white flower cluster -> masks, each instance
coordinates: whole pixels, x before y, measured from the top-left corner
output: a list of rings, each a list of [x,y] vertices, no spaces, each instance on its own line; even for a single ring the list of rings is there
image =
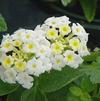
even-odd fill
[[[47,71],[48,73],[51,69],[60,70],[66,65],[67,65],[73,68],[77,68],[83,61],[82,57],[90,54],[87,48],[88,34],[81,25],[77,23],[78,24],[73,23],[71,26],[71,22],[70,22],[68,17],[64,16],[61,17],[53,17],[49,18],[45,21],[43,25],[38,25],[35,29],[35,30],[20,29],[16,31],[11,35],[7,35],[3,36],[3,39],[0,46],[0,78],[5,82],[7,82],[11,84],[16,83],[18,83],[22,85],[23,87],[28,89],[32,87],[34,79],[33,78],[34,76],[38,76],[43,73]]]

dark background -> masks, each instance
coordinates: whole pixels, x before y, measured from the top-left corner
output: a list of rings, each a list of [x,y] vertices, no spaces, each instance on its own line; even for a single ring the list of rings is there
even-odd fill
[[[25,28],[34,29],[35,26],[39,24],[43,23],[43,22],[47,17],[56,16],[60,16],[65,15],[59,12],[54,12],[54,10],[49,8],[49,7],[44,5],[39,1],[41,0],[0,0],[0,13],[2,14],[6,21],[8,26],[8,32],[12,33],[13,32],[19,28]],[[87,29],[88,32],[91,33],[89,39],[89,47],[93,47],[94,48],[96,46],[100,46],[100,29],[99,31]],[[75,9],[74,13],[78,13],[76,12],[80,10],[78,9],[80,9],[81,13],[82,12],[81,8],[79,8],[75,8]],[[72,10],[74,8],[73,6]]]
[[[47,17],[52,16],[52,15],[46,13],[42,10],[41,9],[37,4],[35,1],[36,0],[31,1],[33,0],[0,0],[0,13],[2,14],[6,21],[8,26],[8,31],[10,32],[14,31],[20,27],[24,28],[28,28],[32,29],[38,24],[42,23]]]

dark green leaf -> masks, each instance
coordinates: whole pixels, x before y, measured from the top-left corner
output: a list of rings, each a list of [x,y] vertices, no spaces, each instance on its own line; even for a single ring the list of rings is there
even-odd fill
[[[91,54],[89,55],[84,57],[84,61],[87,62],[96,60],[97,57],[100,56],[100,51],[96,52],[91,52]]]
[[[40,76],[39,79],[39,87],[45,92],[52,92],[57,90],[65,86],[75,80],[81,76],[82,76],[82,73],[77,70],[78,69],[73,69],[67,66],[63,68],[62,71],[51,71],[50,73],[46,73]]]
[[[7,96],[7,100],[5,101],[20,101],[21,95],[24,90],[22,87],[19,87],[16,91],[12,93]]]
[[[100,57],[99,55],[96,59],[96,62],[100,64]]]
[[[81,96],[83,94],[81,88],[80,88],[76,86],[73,86],[69,88],[70,92],[75,96]]]
[[[41,92],[41,91],[36,85],[34,86],[30,89],[29,90],[25,90],[22,94],[21,99],[21,101],[47,101],[45,94]]]
[[[90,93],[90,92],[94,90],[96,85],[92,84],[92,83],[89,78],[90,77],[88,77],[84,75],[84,77],[82,78],[80,86],[81,86],[82,90],[83,90]]]
[[[49,93],[47,94],[48,98],[48,101],[67,101],[67,92],[68,94],[67,88],[69,87],[65,87],[55,92]]]
[[[67,100],[65,101],[81,101],[79,96],[76,96],[71,93],[72,92],[67,92]]]
[[[81,101],[92,101],[92,99],[90,95],[88,93],[84,92],[83,95],[80,96]]]
[[[0,80],[0,96],[1,96],[14,92],[16,89],[17,91],[18,85],[13,85],[5,83],[4,82]]]
[[[8,31],[7,30],[7,26],[5,21],[3,17],[0,15],[0,32]]]
[[[91,77],[90,78],[90,79],[92,83],[100,83],[100,63],[96,62],[97,63],[94,63],[86,65],[80,66],[83,67],[79,70],[81,71]]]
[[[96,6],[97,0],[79,0],[84,12],[86,19],[90,22],[93,20],[96,12]]]

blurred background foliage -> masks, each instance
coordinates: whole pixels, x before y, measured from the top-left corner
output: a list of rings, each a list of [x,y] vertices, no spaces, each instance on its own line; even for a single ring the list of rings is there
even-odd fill
[[[75,5],[78,6],[76,5],[80,5],[87,20],[89,22],[93,21],[94,18],[96,13],[97,5],[97,0],[42,0],[46,2],[58,3],[62,5],[67,8],[68,7]],[[77,9],[80,10],[80,9],[81,8]],[[99,4],[98,6],[100,6]]]

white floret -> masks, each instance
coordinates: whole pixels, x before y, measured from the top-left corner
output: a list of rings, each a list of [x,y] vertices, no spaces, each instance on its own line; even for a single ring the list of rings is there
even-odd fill
[[[83,61],[83,59],[78,55],[73,52],[75,51],[68,50],[66,52],[65,50],[64,57],[65,57],[64,60],[66,64],[67,65],[73,68],[78,68],[79,66]]]
[[[11,68],[7,69],[4,73],[6,83],[7,82],[11,84],[16,83],[16,77],[17,73],[15,69],[14,68]]]
[[[42,61],[43,68],[45,72],[46,71],[48,72],[52,69],[52,65],[50,57],[46,57],[44,56],[38,59]]]
[[[44,69],[42,63],[43,62],[37,59],[33,58],[33,59],[28,61],[26,65],[26,72],[29,74],[33,75],[38,76],[43,73],[44,73]]]
[[[50,56],[51,55],[51,51],[50,47],[44,45],[40,45],[40,46],[37,51],[36,55],[39,57],[44,56]]]
[[[83,29],[83,25],[82,27],[78,22],[77,24],[73,23],[72,28],[72,32],[73,34],[78,36],[79,37],[81,41],[86,41],[87,43],[88,39],[88,35],[90,34],[86,33],[86,32],[84,28]]]
[[[33,85],[33,81],[34,81],[33,77],[29,76],[27,73],[23,72],[21,73],[19,73],[16,78],[18,83],[20,84],[25,88],[30,89]]]
[[[81,43],[80,47],[78,51],[79,55],[83,57],[84,56],[90,55],[90,53],[86,45],[87,44]]]
[[[57,55],[53,56],[51,60],[53,65],[52,68],[56,70],[61,70],[65,65],[64,59],[63,55]]]

